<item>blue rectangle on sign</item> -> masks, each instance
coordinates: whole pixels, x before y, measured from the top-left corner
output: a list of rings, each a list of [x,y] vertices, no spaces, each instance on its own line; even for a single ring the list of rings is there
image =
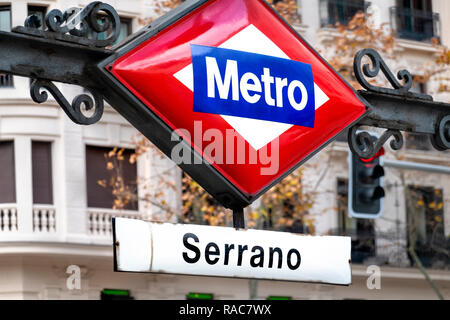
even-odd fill
[[[292,60],[234,50],[195,45],[191,45],[194,82],[194,96],[193,111],[216,114],[227,115],[285,123],[314,128],[315,107],[314,86],[312,70],[310,65]]]

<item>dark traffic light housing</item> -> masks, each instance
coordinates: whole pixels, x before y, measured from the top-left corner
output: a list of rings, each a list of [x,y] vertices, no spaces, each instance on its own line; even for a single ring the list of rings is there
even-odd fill
[[[385,174],[383,166],[383,161],[384,149],[381,149],[372,159],[362,159],[358,156],[350,152],[349,157],[349,189],[348,206],[349,216],[355,218],[360,218],[373,219],[377,218],[381,215],[383,208],[383,200],[385,196],[385,192],[383,186],[383,177]]]

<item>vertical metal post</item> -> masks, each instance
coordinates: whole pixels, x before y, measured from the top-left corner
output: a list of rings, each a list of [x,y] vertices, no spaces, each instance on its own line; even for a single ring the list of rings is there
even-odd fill
[[[236,228],[245,228],[244,212],[244,208],[240,207],[242,208],[237,208],[233,209],[233,227]]]

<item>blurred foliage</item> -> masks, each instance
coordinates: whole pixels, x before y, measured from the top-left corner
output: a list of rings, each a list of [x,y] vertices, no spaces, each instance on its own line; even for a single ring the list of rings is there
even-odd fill
[[[329,64],[337,71],[356,89],[362,89],[354,76],[353,67],[353,61],[357,52],[365,48],[371,48],[379,52],[382,56],[393,57],[396,42],[394,34],[387,29],[387,23],[379,25],[377,28],[371,20],[370,14],[367,15],[363,12],[357,12],[346,26],[339,23],[335,24],[335,34],[330,41],[325,42],[323,53]]]
[[[300,17],[297,12],[298,7],[296,0],[266,0],[288,23],[292,24],[296,23],[300,23]],[[155,16],[157,17],[162,15],[166,13],[175,8],[184,2],[184,0],[154,0],[154,8]],[[156,17],[146,17],[148,18],[139,18],[138,22],[142,25],[147,25],[151,23]]]

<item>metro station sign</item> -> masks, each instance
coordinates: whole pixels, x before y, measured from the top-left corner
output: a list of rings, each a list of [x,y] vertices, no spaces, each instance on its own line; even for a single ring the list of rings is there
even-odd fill
[[[198,0],[187,2],[138,32],[117,48],[115,54],[99,65],[101,72],[108,80],[107,97],[114,97],[113,106],[139,130],[213,196],[225,206],[231,208],[245,207],[321,149],[343,130],[365,115],[368,106],[347,83],[263,0]]]
[[[342,285],[351,285],[351,237],[346,237],[301,235],[284,232],[239,229],[223,227],[164,223],[150,222],[132,219],[113,218],[114,254],[114,271],[126,272],[160,273],[259,279],[314,282]]]

